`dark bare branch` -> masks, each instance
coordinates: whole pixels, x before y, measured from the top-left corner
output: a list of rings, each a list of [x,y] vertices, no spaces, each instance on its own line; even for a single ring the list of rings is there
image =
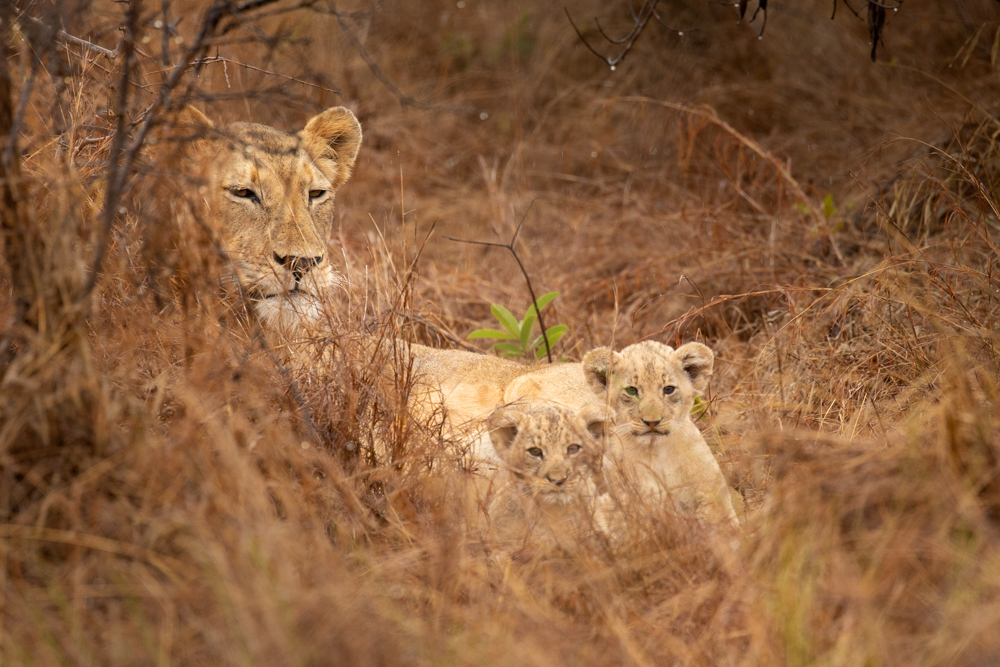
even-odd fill
[[[57,28],[54,32],[54,37],[63,43],[75,45],[103,56],[109,60],[114,60],[119,56],[117,52],[72,35]],[[39,28],[52,29],[47,24],[40,20],[23,12],[18,18],[19,21],[25,21]]]
[[[665,23],[657,10],[659,0],[645,0],[637,7],[633,4],[633,0],[625,0],[625,4],[633,25],[622,37],[613,37],[604,27],[598,18],[594,18],[598,34],[608,43],[620,48],[617,54],[606,55],[593,45],[578,27],[569,12],[567,7],[563,9],[578,38],[589,51],[606,63],[613,69],[626,57],[654,18],[661,26],[681,36],[698,28],[678,29]],[[867,8],[867,21],[871,43],[871,59],[875,61],[878,46],[881,42],[887,19],[887,11],[896,12],[902,7],[904,0],[865,0]],[[763,19],[757,36],[762,39],[768,22],[768,0],[758,0],[747,23],[753,23],[760,15]],[[716,3],[735,6],[738,11],[739,23],[743,23],[751,6],[750,0],[737,0],[737,2],[722,2]],[[835,18],[838,2],[842,2],[859,20],[865,20],[848,0],[833,0],[831,19]]]
[[[538,301],[526,268],[516,250],[516,245],[527,216],[536,200],[532,200],[522,217],[510,241],[506,244],[502,243],[462,239],[451,237],[444,237],[448,240],[465,244],[504,248],[511,252],[525,280],[531,301],[537,315],[548,362],[553,363],[547,331],[541,311],[537,306]]]
[[[633,21],[633,25],[622,38],[615,38],[609,35],[596,17],[594,21],[600,35],[609,43],[621,47],[617,55],[611,56],[604,55],[590,44],[576,25],[567,8],[563,8],[570,23],[580,40],[589,50],[606,63],[613,69],[626,57],[647,27],[652,18],[656,18],[661,25],[683,36],[684,31],[675,29],[663,22],[655,10],[660,0],[645,0],[637,10],[628,1],[628,10]]]

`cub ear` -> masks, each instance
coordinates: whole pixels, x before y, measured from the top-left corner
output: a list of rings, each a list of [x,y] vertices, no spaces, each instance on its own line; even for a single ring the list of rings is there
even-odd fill
[[[510,407],[501,407],[494,411],[488,419],[488,433],[495,449],[499,455],[509,449],[517,435],[520,425],[520,413]]]
[[[359,122],[350,110],[341,106],[331,108],[311,118],[300,133],[306,148],[314,158],[317,164],[331,182],[334,189],[339,188],[350,176],[362,139],[362,131]]]
[[[714,367],[714,354],[712,350],[703,344],[691,342],[677,348],[676,353],[684,371],[689,377],[696,391],[700,393],[706,389]]]
[[[599,443],[603,443],[607,434],[614,425],[614,414],[603,405],[592,403],[581,408],[577,414],[578,418],[582,421],[589,434]]]
[[[607,347],[600,347],[592,350],[585,354],[582,361],[584,375],[587,383],[595,394],[602,397],[606,396],[610,377],[613,368],[620,367],[623,362],[623,356]]]

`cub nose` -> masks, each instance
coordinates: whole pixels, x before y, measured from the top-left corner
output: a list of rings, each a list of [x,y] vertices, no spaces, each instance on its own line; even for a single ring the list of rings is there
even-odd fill
[[[548,473],[545,478],[548,481],[555,484],[557,486],[561,487],[567,480],[568,476],[564,476],[558,479],[553,479]]]
[[[274,253],[273,257],[276,263],[285,267],[292,273],[295,281],[301,281],[302,277],[313,268],[322,262],[324,258],[322,256],[316,257],[303,257],[291,255],[283,256]]]
[[[648,427],[652,429],[659,425],[662,421],[662,419],[651,420],[647,420],[643,419],[643,423]]]

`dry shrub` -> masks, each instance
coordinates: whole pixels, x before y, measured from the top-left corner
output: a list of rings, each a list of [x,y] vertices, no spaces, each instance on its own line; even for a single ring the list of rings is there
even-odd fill
[[[990,44],[973,40],[976,6],[905,7],[886,29],[885,53],[911,69],[869,65],[862,23],[823,22],[829,3],[816,0],[771,16],[766,40],[733,25],[733,9],[690,3],[669,20],[703,28],[683,38],[651,32],[613,74],[581,48],[558,6],[446,2],[342,6],[341,22],[317,9],[222,18],[198,74],[180,76],[165,106],[149,111],[169,76],[155,20],[186,19],[167,40],[172,64],[195,43],[197,2],[145,8],[133,20],[137,47],[127,96],[120,102],[123,63],[58,39],[19,14],[20,41],[5,33],[17,133],[20,206],[4,208],[3,375],[0,390],[0,662],[15,664],[440,664],[724,664],[993,663],[997,656],[998,439],[997,120],[975,100],[991,101]],[[703,425],[749,515],[739,548],[679,516],[635,513],[620,544],[590,539],[574,555],[527,549],[511,559],[498,558],[483,521],[482,480],[458,465],[437,416],[417,421],[403,407],[412,388],[411,363],[391,339],[459,346],[470,329],[488,325],[491,301],[523,312],[528,300],[507,254],[441,240],[442,235],[505,241],[532,201],[520,251],[538,288],[561,290],[551,317],[572,327],[557,352],[573,359],[594,345],[702,339],[719,354]],[[253,119],[291,129],[331,103],[353,106],[366,131],[356,176],[339,194],[332,251],[350,280],[325,326],[296,342],[263,331],[226,283],[225,259],[205,221],[173,213],[194,203],[198,185],[167,158],[159,123],[187,101],[201,104],[218,121]],[[111,49],[127,17],[115,3],[62,4],[62,29]],[[114,169],[115,138],[134,139],[151,112],[157,146],[143,145],[125,173]],[[353,39],[415,105],[391,92],[356,50]],[[488,108],[490,117],[441,111],[437,104]],[[583,3],[574,16],[604,16],[608,3]],[[115,172],[128,177],[118,199],[108,193]]]

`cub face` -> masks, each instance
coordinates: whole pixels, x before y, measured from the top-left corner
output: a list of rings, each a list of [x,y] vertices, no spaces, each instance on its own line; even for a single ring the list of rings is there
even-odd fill
[[[655,341],[645,341],[626,347],[619,354],[607,348],[597,348],[586,354],[583,360],[584,375],[592,390],[600,397],[608,396],[610,406],[616,413],[617,433],[638,444],[654,445],[657,441],[690,420],[690,412],[695,396],[705,390],[714,365],[714,353],[707,347],[699,343],[688,343],[676,349]]]
[[[350,176],[361,141],[361,128],[355,116],[344,107],[334,107],[312,118],[300,132],[291,134],[263,124],[235,123],[218,129],[198,111],[188,106],[175,124],[181,132],[195,133],[196,138],[186,149],[187,167],[203,186],[199,190],[206,209],[203,216],[230,260],[233,281],[240,283],[254,303],[255,310],[269,324],[298,325],[317,318],[324,294],[344,283],[344,277],[331,266],[327,244],[332,230],[335,193]]]
[[[568,503],[583,494],[593,493],[603,448],[601,444],[605,430],[614,422],[612,416],[599,406],[589,406],[577,412],[563,407],[544,404],[514,404],[497,409],[489,419],[489,434],[496,452],[515,478],[522,492],[546,504]]]

